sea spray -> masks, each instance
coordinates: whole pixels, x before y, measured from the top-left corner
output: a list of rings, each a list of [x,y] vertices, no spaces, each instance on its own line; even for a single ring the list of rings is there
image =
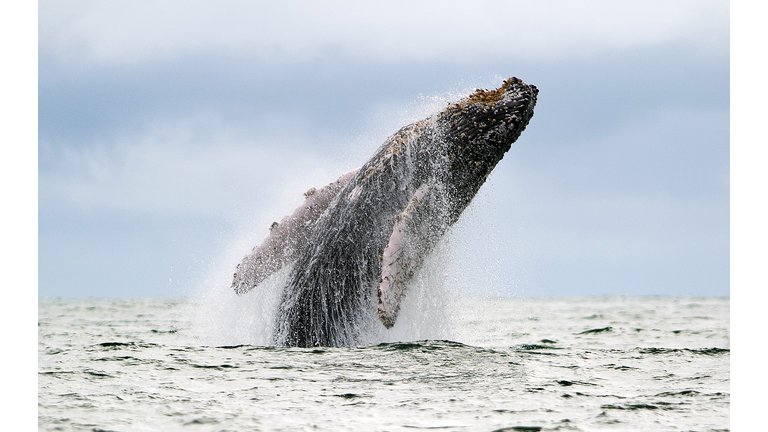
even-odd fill
[[[483,243],[479,236],[485,237],[495,229],[484,211],[475,211],[476,207],[487,208],[488,194],[480,194],[449,232],[437,245],[409,285],[396,326],[388,330],[373,315],[366,321],[361,344],[372,345],[384,342],[398,342],[455,339],[454,321],[461,295],[469,293],[484,292],[492,270],[467,257],[488,255],[488,251],[482,250]],[[243,295],[237,295],[230,287],[233,257],[239,257],[257,235],[246,228],[260,224],[252,223],[244,226],[234,235],[226,251],[210,265],[195,300],[196,305],[193,334],[202,346],[224,346],[243,345],[266,346],[271,345],[277,306],[292,266],[287,266],[272,275],[256,288]],[[267,220],[261,215],[257,219]]]
[[[209,346],[226,346],[243,345],[266,346],[270,344],[275,313],[281,293],[291,266],[287,266],[273,274],[260,284],[258,288],[244,295],[237,295],[228,287],[228,283],[220,283],[212,287],[210,291],[202,296],[196,320],[196,332],[202,344]]]
[[[377,316],[388,330],[395,324],[407,293],[416,294],[426,291],[430,302],[421,301],[412,317],[427,318],[427,322],[434,323],[432,316],[446,316],[444,302],[433,301],[446,295],[430,296],[426,289],[445,285],[443,260],[437,260],[425,267],[436,246],[470,203],[493,169],[524,130],[532,116],[538,90],[516,78],[509,78],[496,90],[479,90],[425,119],[404,127],[386,140],[363,167],[335,183],[338,191],[329,197],[312,189],[305,193],[307,199],[293,215],[275,225],[265,242],[245,258],[236,270],[232,286],[237,293],[243,294],[265,283],[264,277],[292,262],[285,287],[281,292],[270,343],[292,346],[353,346],[377,339],[373,316]],[[274,302],[269,295],[274,290],[266,289],[260,316],[267,318]],[[439,322],[435,325],[419,326],[445,336],[448,326]],[[407,332],[390,337],[414,337]],[[316,215],[304,220],[303,214]],[[378,309],[371,308],[378,298]],[[413,285],[423,285],[420,291]]]
[[[370,324],[376,331],[370,333],[371,339],[367,343],[396,342],[402,342],[424,340],[445,340],[452,339],[453,334],[454,310],[451,306],[456,300],[459,293],[456,274],[452,272],[455,252],[451,247],[451,236],[446,236],[438,244],[409,284],[406,293],[396,325],[389,329],[383,327],[377,318]]]
[[[266,346],[270,344],[277,304],[291,266],[286,266],[269,277],[253,291],[241,296],[237,295],[230,287],[235,263],[253,247],[263,241],[272,222],[291,212],[302,201],[302,193],[312,185],[321,185],[346,169],[329,162],[327,166],[292,174],[283,185],[273,186],[274,190],[265,192],[266,196],[273,196],[272,205],[256,209],[245,203],[240,204],[245,216],[234,225],[229,232],[224,232],[220,243],[212,246],[221,249],[215,259],[202,265],[197,283],[194,287],[193,301],[195,305],[192,324],[194,338],[203,346],[222,346],[243,345]]]
[[[387,330],[374,315],[367,316],[362,330],[361,345],[374,345],[385,342],[403,342],[423,340],[445,340],[454,339],[454,319],[456,312],[456,304],[462,292],[467,290],[466,284],[467,274],[455,265],[460,256],[468,251],[463,247],[452,249],[452,236],[448,235],[436,247],[409,285],[396,326]],[[241,345],[270,346],[272,342],[276,312],[291,266],[287,266],[269,277],[256,288],[243,295],[237,295],[228,286],[227,277],[219,277],[216,285],[210,277],[210,291],[201,295],[198,301],[194,333],[202,346],[230,346]]]

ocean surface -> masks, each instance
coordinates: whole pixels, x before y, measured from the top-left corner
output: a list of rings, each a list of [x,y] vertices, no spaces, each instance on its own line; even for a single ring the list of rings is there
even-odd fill
[[[370,344],[358,347],[305,349],[268,346],[270,310],[243,297],[238,301],[205,296],[186,299],[40,299],[38,306],[38,422],[40,431],[403,431],[426,430],[465,431],[593,431],[721,431],[729,429],[730,333],[729,298],[683,297],[455,298],[431,308],[416,303],[406,308],[394,329],[373,335]]]

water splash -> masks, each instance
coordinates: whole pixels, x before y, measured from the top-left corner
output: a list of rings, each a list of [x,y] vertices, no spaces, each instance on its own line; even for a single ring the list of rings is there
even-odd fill
[[[244,295],[237,295],[233,290],[229,289],[229,281],[220,283],[201,297],[195,324],[195,333],[202,345],[213,346],[224,346],[243,345],[266,346],[270,344],[275,314],[279,302],[279,298],[291,266],[287,266],[272,275],[259,285],[258,289]]]
[[[361,331],[361,345],[374,345],[386,342],[406,342],[424,340],[456,340],[456,317],[462,295],[468,292],[485,291],[494,273],[467,257],[485,254],[477,237],[487,237],[496,230],[487,214],[489,194],[479,194],[470,206],[436,246],[408,286],[396,325],[391,329],[386,329],[372,313]],[[258,244],[257,233],[253,233],[252,226],[263,226],[268,218],[261,214],[254,223],[245,224],[234,234],[224,253],[210,265],[205,278],[200,284],[200,293],[196,296],[192,334],[197,343],[206,346],[230,346],[241,345],[272,346],[276,314],[282,292],[285,288],[292,266],[286,266],[269,277],[256,288],[243,295],[238,295],[230,288],[233,266],[253,244]]]
[[[269,245],[246,257],[235,276],[235,284],[241,294],[255,286],[253,300],[239,302],[233,294],[212,291],[208,316],[219,317],[218,324],[231,327],[223,334],[207,334],[212,340],[226,339],[229,344],[248,338],[247,343],[263,344],[267,341],[294,346],[348,346],[374,342],[446,337],[450,330],[446,297],[448,243],[440,241],[470,203],[493,169],[525,127],[532,115],[538,89],[512,77],[494,91],[480,90],[426,119],[402,128],[382,144],[374,155],[332,199],[325,200],[328,208],[305,203],[303,210],[319,213],[320,219],[300,222],[288,219],[279,226],[306,231],[306,241],[290,259],[293,264],[262,281],[249,284],[243,273],[262,262],[261,253],[284,255],[297,246],[283,241],[278,227],[268,239]],[[387,328],[392,327],[402,306],[405,323],[390,330],[383,330],[371,305],[376,303],[376,280],[381,282],[378,289],[378,316]],[[248,319],[232,321],[233,311],[244,311],[247,306],[258,309]],[[400,303],[405,291],[407,302]]]
[[[454,334],[455,310],[454,306],[460,295],[463,287],[463,273],[456,270],[456,256],[460,252],[452,247],[451,235],[444,238],[426,260],[408,287],[397,323],[392,329],[386,329],[372,313],[361,330],[361,345],[374,345],[385,342],[403,342],[423,340],[451,340]],[[198,299],[197,315],[194,321],[194,334],[199,343],[206,346],[228,346],[243,345],[272,346],[275,321],[282,291],[286,285],[292,266],[286,266],[269,277],[256,288],[243,295],[237,295],[230,287],[228,278],[218,278],[219,284],[210,283],[214,280],[209,279],[210,290]]]
[[[385,329],[377,319],[373,324],[376,331],[369,333],[366,343],[371,344],[386,342],[403,342],[423,340],[453,340],[454,309],[451,307],[458,298],[460,292],[459,273],[454,272],[454,257],[456,250],[452,249],[451,236],[445,236],[428,257],[407,288],[406,293],[397,322],[391,329]]]

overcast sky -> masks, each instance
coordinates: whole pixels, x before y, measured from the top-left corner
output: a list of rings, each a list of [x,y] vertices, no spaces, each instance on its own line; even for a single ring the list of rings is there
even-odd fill
[[[729,295],[729,2],[625,2],[411,2],[361,3],[327,2],[39,1],[38,295],[108,297],[193,295],[219,274],[231,274],[242,256],[266,236],[269,223],[292,211],[309,187],[321,186],[364,162],[390,133],[475,89],[496,87],[507,77],[516,76],[541,89],[532,122],[494,172],[451,237],[457,272],[462,272],[471,292],[516,295],[650,294]]]

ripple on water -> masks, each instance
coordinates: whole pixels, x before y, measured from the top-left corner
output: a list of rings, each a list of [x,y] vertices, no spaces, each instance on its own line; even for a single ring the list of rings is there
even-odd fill
[[[349,348],[293,348],[253,346],[247,343],[207,346],[194,338],[194,302],[155,300],[41,300],[39,307],[39,430],[48,430],[388,430],[437,429],[466,431],[589,430],[598,428],[708,430],[729,428],[729,305],[727,299],[619,298],[529,299],[467,299],[458,313],[452,340],[409,340]]]

